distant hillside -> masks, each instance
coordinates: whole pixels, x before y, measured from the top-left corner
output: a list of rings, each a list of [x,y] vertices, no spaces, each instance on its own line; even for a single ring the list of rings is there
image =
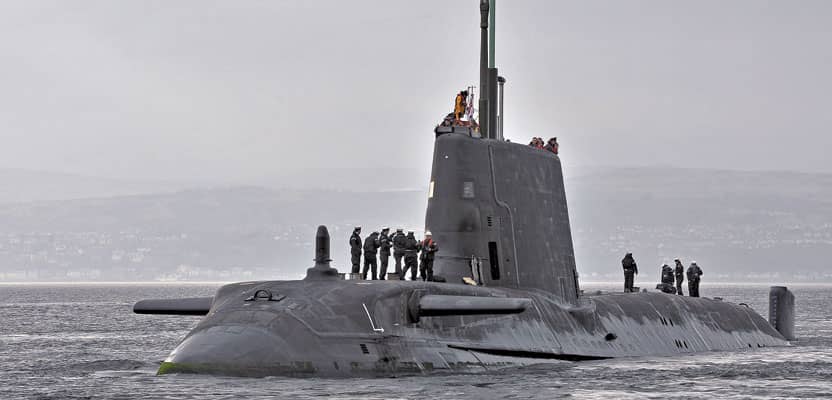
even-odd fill
[[[661,262],[680,257],[685,261],[697,260],[706,270],[706,274],[729,280],[751,279],[747,275],[756,275],[761,279],[774,274],[793,276],[811,272],[800,279],[812,279],[820,274],[832,278],[829,257],[832,253],[832,175],[783,172],[747,172],[663,168],[606,168],[580,171],[567,177],[567,192],[578,260],[586,276],[615,271],[610,277],[617,277],[619,261],[626,251],[632,251],[640,262],[644,271],[656,277]]]
[[[119,196],[177,191],[189,186],[183,183],[99,178],[60,173],[0,168],[0,203],[17,203],[24,202]]]
[[[190,190],[169,194],[133,196],[32,203],[0,206],[0,232],[6,239],[0,246],[0,280],[64,280],[133,280],[178,279],[215,280],[296,276],[311,265],[315,229],[318,224],[327,224],[333,237],[333,257],[341,267],[348,258],[347,239],[354,225],[364,225],[369,232],[384,225],[419,229],[423,223],[426,198],[422,192],[394,191],[384,192],[278,191],[254,187]]]
[[[252,183],[276,189],[317,190],[358,191],[416,190],[422,190],[427,188],[430,177],[430,171],[403,167],[392,168],[386,167],[371,167],[317,168],[312,167],[294,170],[289,169],[278,174],[264,177],[252,181]]]
[[[240,186],[239,181],[232,184],[223,181],[209,182],[188,182],[103,178],[62,173],[0,168],[0,204],[9,203],[96,198],[166,193],[198,188]],[[411,168],[397,168],[377,167],[373,168],[316,168],[288,169],[276,174],[268,174],[246,180],[245,184],[279,190],[383,191],[397,190],[421,190],[427,187],[430,172]]]
[[[424,189],[375,191],[368,188],[385,186],[365,178],[356,190],[267,189],[255,186],[184,190],[170,193],[8,204],[0,206],[0,280],[77,280],[116,279],[139,280],[168,279],[223,280],[300,276],[311,263],[314,229],[317,224],[328,224],[333,235],[333,257],[338,268],[348,268],[347,239],[352,226],[363,225],[366,233],[385,225],[422,229],[426,201]],[[645,281],[656,280],[659,264],[679,256],[686,262],[696,259],[705,270],[706,279],[740,281],[832,280],[829,258],[832,253],[832,175],[771,172],[754,172],[645,168],[567,170],[567,192],[579,270],[584,280],[619,280],[620,259],[627,250],[635,253]],[[331,182],[337,187],[349,186],[350,179],[334,173]],[[360,177],[375,174],[370,169],[340,173]]]

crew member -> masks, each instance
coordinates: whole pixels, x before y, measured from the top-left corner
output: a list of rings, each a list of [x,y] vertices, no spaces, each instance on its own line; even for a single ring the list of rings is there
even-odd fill
[[[466,108],[467,90],[464,90],[457,94],[456,99],[455,97],[454,116],[456,121],[459,121],[465,113]]]
[[[700,267],[693,261],[687,270],[687,275],[689,291],[689,297],[699,297],[699,290],[700,278],[703,273]]]
[[[467,115],[468,103],[468,97],[469,93],[467,90],[463,90],[462,93],[463,97],[462,98],[462,113],[460,116],[460,120],[462,117]]]
[[[417,258],[419,250],[419,243],[415,237],[413,231],[409,231],[406,237],[404,238],[405,242],[405,246],[404,248],[405,252],[404,259],[405,265],[400,275],[400,280],[405,280],[405,276],[408,270],[410,271],[411,280],[416,280],[417,274]]]
[[[426,231],[424,239],[420,245],[421,254],[420,261],[420,276],[423,281],[433,281],[433,263],[435,254],[438,250],[438,246],[432,238],[432,235],[430,231]]]
[[[638,273],[637,265],[631,253],[626,253],[625,257],[622,260],[622,268],[623,266],[625,280],[624,285],[624,292],[626,293],[633,292],[633,287],[634,275],[637,275]]]
[[[666,263],[661,266],[661,291],[665,293],[673,294],[675,291],[673,286],[674,280],[674,272]]]
[[[393,252],[395,263],[395,271],[398,275],[403,276],[402,271],[402,267],[401,263],[402,259],[405,254],[406,240],[406,236],[404,233],[402,228],[398,228],[391,238],[393,245]]]
[[[554,137],[549,139],[549,140],[544,148],[544,149],[553,153],[557,156],[558,152],[559,144],[557,143],[557,139],[558,138]]]
[[[542,149],[544,148],[544,144],[541,138],[537,137],[533,137],[530,143],[529,144],[530,147],[533,147],[537,149]]]
[[[679,259],[675,259],[675,267],[674,271],[675,275],[676,294],[683,295],[682,286],[684,279],[684,267]]]
[[[385,280],[386,278],[387,271],[390,254],[390,250],[392,246],[392,242],[388,234],[390,229],[386,227],[382,229],[379,237],[380,259],[380,269],[379,280]]]
[[[352,273],[360,273],[360,261],[361,257],[362,241],[360,235],[361,231],[361,227],[355,227],[353,232],[349,240],[351,252]]]
[[[366,280],[368,271],[371,269],[372,274],[370,279],[375,280],[377,279],[377,253],[379,246],[379,232],[373,232],[365,239],[363,248],[364,252],[364,267],[362,273],[362,279]]]

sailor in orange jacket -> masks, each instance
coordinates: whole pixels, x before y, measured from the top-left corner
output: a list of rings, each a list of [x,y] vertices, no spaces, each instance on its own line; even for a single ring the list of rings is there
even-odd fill
[[[454,112],[455,120],[460,120],[465,113],[467,106],[467,100],[468,93],[466,89],[457,94],[455,101]]]

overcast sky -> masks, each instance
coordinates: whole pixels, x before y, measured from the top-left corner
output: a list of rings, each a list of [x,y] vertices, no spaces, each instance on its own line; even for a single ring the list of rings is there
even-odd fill
[[[246,180],[307,166],[412,167],[429,169],[433,139],[432,128],[451,108],[455,91],[478,81],[478,0],[252,1],[4,0],[0,8],[0,166],[126,178]],[[558,136],[566,165],[662,165],[753,170],[768,169],[832,172],[832,134],[832,1],[697,0],[685,1],[502,0],[497,7],[497,65],[507,79],[505,136],[524,144],[532,136]]]

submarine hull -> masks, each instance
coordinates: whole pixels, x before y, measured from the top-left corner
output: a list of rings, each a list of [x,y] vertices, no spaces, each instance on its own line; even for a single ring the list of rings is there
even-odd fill
[[[159,373],[200,373],[239,376],[314,376],[335,377],[358,376],[390,376],[443,372],[474,372],[536,364],[636,356],[673,356],[695,352],[735,350],[789,344],[763,318],[748,307],[705,298],[693,298],[656,293],[614,294],[582,297],[579,304],[567,304],[544,292],[438,283],[330,280],[326,281],[267,281],[227,285],[219,290],[209,313],[161,365]],[[528,305],[522,312],[500,315],[458,315],[420,316],[414,308],[420,297],[445,295],[485,299],[528,299]],[[250,300],[255,293],[266,289],[276,300]]]
[[[245,282],[222,286],[212,299],[186,299],[180,304],[157,300],[138,302],[136,311],[207,315],[160,366],[159,373],[201,373],[247,376],[392,376],[440,372],[474,372],[536,364],[640,356],[674,356],[697,352],[737,350],[789,344],[783,336],[758,314],[746,306],[705,298],[695,298],[659,293],[626,293],[590,296],[580,293],[560,161],[557,155],[514,143],[449,132],[436,138],[425,228],[432,231],[441,249],[434,262],[435,273],[449,282],[343,280],[329,264],[329,235],[322,225],[316,237],[316,264],[304,280]]]

